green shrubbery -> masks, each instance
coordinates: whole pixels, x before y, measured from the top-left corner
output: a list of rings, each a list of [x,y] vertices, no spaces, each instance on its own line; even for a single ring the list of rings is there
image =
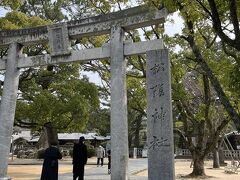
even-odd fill
[[[88,158],[90,158],[96,155],[96,151],[94,147],[93,146],[89,146],[87,147],[88,149]]]

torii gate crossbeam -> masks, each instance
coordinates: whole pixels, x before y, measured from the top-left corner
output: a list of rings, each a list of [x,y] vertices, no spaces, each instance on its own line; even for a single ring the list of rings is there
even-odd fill
[[[68,35],[70,39],[75,39],[81,37],[92,36],[96,36],[104,34],[109,34],[113,26],[117,26],[121,27],[126,31],[152,25],[157,24],[163,23],[168,13],[166,9],[162,9],[158,11],[153,10],[149,10],[146,6],[139,6],[141,7],[136,7],[104,15],[83,19],[72,21],[67,22]],[[47,26],[42,26],[40,27],[30,28],[17,30],[5,31],[0,31],[0,47],[7,47],[12,42],[17,42],[23,45],[30,45],[42,43],[47,43],[49,40],[48,34],[48,30]]]

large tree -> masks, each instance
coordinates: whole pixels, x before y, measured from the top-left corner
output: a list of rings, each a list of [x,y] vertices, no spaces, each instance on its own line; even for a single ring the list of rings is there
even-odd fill
[[[217,34],[221,39],[223,43],[237,50],[238,51],[240,51],[240,30],[239,26],[240,20],[240,1],[238,0],[229,0],[225,1],[217,0],[209,0],[205,1],[199,0],[195,0],[195,1],[204,11],[206,16],[209,16],[212,21],[212,26]]]
[[[240,127],[239,110],[239,103],[234,100],[239,96],[237,92],[233,90],[234,85],[230,83],[234,78],[229,74],[234,74],[234,69],[240,66],[236,65],[238,52],[236,50],[234,54],[229,55],[229,51],[226,51],[225,46],[219,46],[218,34],[215,31],[208,16],[205,15],[201,5],[195,1],[176,1],[166,0],[164,5],[172,11],[179,10],[180,14],[184,21],[185,28],[181,34],[176,36],[174,40],[171,39],[169,47],[175,46],[177,42],[181,49],[171,57],[174,59],[183,59],[181,60],[188,69],[190,68],[198,72],[198,74],[203,76],[202,82],[203,80],[202,86],[204,94],[200,101],[196,92],[192,94],[193,98],[197,106],[193,104],[189,105],[189,99],[187,98],[175,104],[178,110],[182,108],[180,116],[183,122],[182,132],[178,131],[185,137],[186,143],[192,154],[194,163],[193,171],[190,175],[195,176],[205,176],[203,161],[206,154],[214,149],[221,132],[228,123],[229,119],[233,120],[238,130]],[[229,116],[227,118],[224,113],[218,120],[219,124],[214,124],[212,120],[223,110],[216,109],[220,105],[212,104],[212,99],[213,97],[211,91],[215,93],[215,99],[219,99]],[[154,1],[156,7],[162,7],[162,4],[158,1]],[[191,136],[196,136],[197,141],[193,143]],[[194,89],[194,84],[190,84],[191,89]],[[174,71],[180,71],[179,75],[183,71],[179,69]],[[214,89],[214,91],[210,89],[211,85]],[[179,84],[178,87],[177,91],[180,91]],[[183,74],[189,73],[189,70],[188,71]],[[215,137],[213,139],[208,137]],[[176,65],[176,61],[173,65]],[[182,87],[186,88],[186,85]],[[194,78],[199,78],[198,76]]]
[[[132,147],[142,147],[144,144],[146,140],[143,133],[140,132],[146,130],[146,94],[145,83],[146,83],[144,78],[140,78],[132,77],[129,76],[127,81],[128,87],[127,96],[128,94],[128,109],[129,129],[129,146]]]
[[[185,26],[184,33],[181,37],[188,42],[190,47],[194,53],[195,59],[201,66],[209,78],[219,97],[221,102],[224,106],[229,115],[235,124],[237,129],[240,130],[240,118],[237,108],[226,94],[218,78],[215,76],[214,71],[207,61],[202,52],[203,50],[199,48],[198,43],[196,39],[196,35],[200,32],[199,29],[204,29],[201,26],[205,27],[207,31],[201,31],[202,37],[206,46],[206,50],[210,46],[216,41],[218,36],[221,40],[222,48],[228,56],[232,57],[229,62],[230,64],[234,60],[236,63],[235,70],[234,74],[239,74],[239,65],[240,59],[239,44],[240,40],[239,25],[239,17],[240,19],[239,10],[239,0],[230,0],[222,2],[221,0],[210,0],[206,1],[200,0],[179,0],[175,1],[171,0],[156,0],[147,2],[158,8],[165,6],[172,12],[179,10],[181,15],[185,22]],[[239,80],[233,74],[233,78],[239,83]]]
[[[74,63],[76,64],[58,65],[52,65],[44,67],[30,68],[22,69],[19,85],[19,92],[16,113],[15,125],[37,129],[41,128],[45,123],[52,122],[53,126],[60,131],[83,131],[85,128],[91,112],[97,109],[99,104],[98,91],[95,85],[89,82],[87,78],[81,78],[80,72],[81,68],[80,64]],[[8,30],[22,28],[39,26],[48,24],[62,20],[64,16],[61,16],[61,8],[63,4],[59,4],[61,2],[39,1],[24,1],[24,4],[19,3],[13,7],[12,1],[5,1],[0,5],[8,6],[13,9],[7,13],[5,17],[0,18],[0,29]],[[49,51],[46,44],[40,44],[33,46],[28,46],[24,48],[23,53],[32,56],[42,54]],[[1,49],[1,56],[6,55],[6,49]],[[34,13],[41,10],[40,18]],[[57,8],[59,11],[53,11],[52,7]],[[25,8],[31,5],[35,8],[33,9],[29,8]],[[59,5],[56,7],[56,3]]]
[[[185,17],[189,20],[194,20],[198,21],[199,19],[206,18],[215,32],[222,41],[225,44],[233,48],[239,52],[240,50],[240,30],[239,26],[240,16],[240,0],[224,0],[226,1],[218,0],[153,0],[147,2],[156,7],[159,8],[164,6],[167,7],[170,12],[173,12],[179,10],[182,12],[190,12],[191,16]]]
[[[179,69],[179,66],[185,66],[179,64],[175,62],[172,68],[173,72],[173,103],[176,115],[175,118],[176,123],[175,128],[175,132],[179,134],[187,148],[189,149],[192,155],[193,163],[193,170],[190,176],[205,176],[204,165],[204,160],[208,155],[210,153],[216,149],[217,143],[222,135],[223,130],[224,130],[229,122],[229,120],[223,110],[223,107],[220,103],[213,88],[212,88],[206,75],[199,73],[197,66],[196,69],[192,66],[186,67],[187,73],[184,73],[183,76],[179,76],[177,69]],[[182,58],[178,58],[179,61]]]

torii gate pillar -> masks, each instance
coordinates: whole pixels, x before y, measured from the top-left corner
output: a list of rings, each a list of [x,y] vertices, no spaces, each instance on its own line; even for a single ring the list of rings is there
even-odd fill
[[[0,180],[8,180],[10,179],[7,175],[8,159],[9,155],[11,138],[12,134],[14,120],[15,114],[17,95],[19,79],[20,72],[18,68],[17,67],[17,60],[19,55],[21,51],[21,47],[20,45],[16,43],[12,43],[9,47],[6,66],[6,71],[4,83],[3,91],[0,108],[0,115],[1,113],[0,120],[0,151],[1,155],[0,164]]]
[[[124,32],[121,27],[113,27],[111,30],[111,45],[110,49],[111,65],[111,154],[112,158],[111,167],[111,180],[125,180],[129,179],[128,172],[128,130],[127,107],[126,82],[126,62],[124,58],[124,53],[123,40]]]

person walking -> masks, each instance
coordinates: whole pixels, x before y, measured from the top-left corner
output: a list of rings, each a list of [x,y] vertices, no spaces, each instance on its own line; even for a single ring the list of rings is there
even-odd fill
[[[79,140],[79,143],[75,144],[74,143],[73,152],[73,180],[77,180],[78,177],[78,180],[84,180],[84,166],[86,165],[88,156],[87,155],[87,148],[85,144],[83,142],[85,139],[82,135]]]
[[[104,148],[100,145],[99,146],[97,149],[97,166],[99,166],[100,165],[100,161],[101,159],[101,166],[103,166],[104,156],[105,156],[105,152]]]
[[[111,150],[109,150],[107,151],[108,161],[108,174],[111,174]]]
[[[57,146],[58,143],[57,142],[53,142],[49,145],[51,146],[45,150],[44,156],[44,160],[42,169],[41,178],[40,180],[58,180],[58,159],[62,159],[62,156]]]

